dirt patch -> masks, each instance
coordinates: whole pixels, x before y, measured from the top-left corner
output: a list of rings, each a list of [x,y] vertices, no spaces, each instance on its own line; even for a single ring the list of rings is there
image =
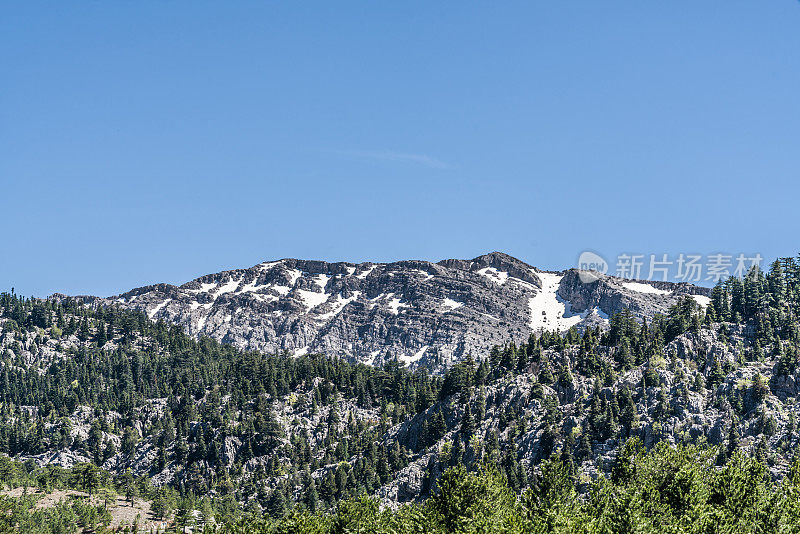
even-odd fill
[[[152,528],[165,528],[167,523],[154,517],[150,509],[150,502],[140,499],[134,499],[133,505],[130,505],[127,500],[122,497],[118,497],[114,503],[109,505],[108,509],[112,519],[111,527],[116,527],[122,524],[132,525],[138,516],[140,527],[148,531]]]
[[[154,517],[150,509],[150,503],[142,499],[134,499],[132,506],[123,496],[116,496],[113,501],[108,503],[107,509],[112,519],[109,527],[114,528],[126,525],[133,525],[137,518],[140,530],[149,532],[150,530],[165,529],[169,523]],[[45,495],[34,488],[28,488],[27,494],[38,498],[35,508],[50,508],[55,506],[58,502],[73,499],[89,499],[92,504],[105,504],[101,498],[96,495],[90,497],[88,493],[75,490],[53,490]],[[20,487],[12,489],[0,491],[0,495],[17,498],[22,497],[24,493],[24,488]]]

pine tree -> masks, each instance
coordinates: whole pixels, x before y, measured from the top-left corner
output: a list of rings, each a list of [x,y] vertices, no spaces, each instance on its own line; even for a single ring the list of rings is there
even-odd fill
[[[592,449],[590,441],[587,430],[585,428],[578,440],[578,449],[576,455],[577,459],[581,461],[588,460],[592,458]]]
[[[134,477],[131,472],[130,468],[127,468],[123,476],[123,484],[124,488],[125,496],[128,501],[130,506],[133,506],[135,497],[138,497],[138,488]]]
[[[474,432],[475,428],[475,424],[474,420],[470,406],[470,403],[466,403],[465,406],[464,413],[462,418],[460,431],[465,442],[469,440],[472,436]]]

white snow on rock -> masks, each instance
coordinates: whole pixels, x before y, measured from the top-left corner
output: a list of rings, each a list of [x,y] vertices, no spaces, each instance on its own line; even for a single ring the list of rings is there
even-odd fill
[[[364,271],[355,276],[358,278],[363,279],[364,279],[374,270],[376,266],[372,265]]]
[[[320,274],[315,277],[315,281],[320,287],[324,291],[325,288],[327,284],[331,277],[329,275],[321,274]]]
[[[406,308],[411,306],[406,303],[402,303],[400,299],[395,297],[389,301],[388,306],[391,311],[394,315],[399,315],[399,308]]]
[[[380,353],[382,351],[378,350],[377,350],[370,352],[369,359],[364,362],[367,365],[373,366],[371,365],[373,365],[376,358]]]
[[[648,284],[637,282],[623,282],[622,285],[625,289],[642,293],[655,294],[662,295],[666,295],[670,293],[669,291],[659,289],[652,286]]]
[[[240,283],[241,279],[235,280],[232,277],[230,280],[218,288],[218,289],[215,293],[214,298],[216,298],[223,294],[235,291],[238,287]]]
[[[237,291],[237,293],[248,293],[256,291],[266,286],[257,286],[257,280],[255,279],[250,283],[240,287]]]
[[[427,344],[418,351],[412,356],[406,356],[404,355],[399,357],[398,360],[403,363],[404,366],[407,366],[414,362],[418,361],[422,358],[429,347]]]
[[[503,285],[507,281],[509,277],[508,273],[503,271],[499,271],[492,267],[486,267],[475,272],[487,278],[493,282],[499,285]]]
[[[201,285],[200,289],[189,289],[185,291],[188,291],[194,293],[207,293],[217,286],[217,283],[201,283]]]
[[[284,260],[279,261],[265,262],[261,264],[260,263],[260,268],[262,271],[266,271],[270,270],[277,265],[282,264]]]
[[[332,318],[339,314],[343,310],[346,305],[355,300],[360,296],[361,292],[359,291],[355,291],[352,296],[344,299],[341,295],[337,295],[336,301],[331,305],[332,309],[328,312],[319,315],[319,319],[327,320]]]
[[[356,272],[356,268],[351,266],[347,266],[349,267],[346,267],[347,272],[347,276],[351,276]]]
[[[329,295],[325,293],[319,293],[307,290],[297,289],[296,292],[304,302],[308,310],[312,309],[328,300]]]
[[[167,304],[172,300],[168,298],[154,307],[154,308],[147,313],[148,317],[151,319],[153,318],[155,314],[159,311]]]
[[[562,276],[550,273],[538,272],[537,275],[542,282],[542,289],[533,297],[529,299],[529,305],[531,316],[530,329],[535,330],[559,330],[564,331],[579,323],[589,313],[579,314],[571,313],[570,304],[559,297],[557,292]]]
[[[240,287],[237,291],[237,293],[246,293],[258,291],[268,288],[271,286],[266,284],[258,285],[258,277],[254,277],[254,279],[249,283],[245,285]]]
[[[271,289],[279,294],[284,296],[288,294],[290,292],[291,288],[287,286],[272,286]]]
[[[464,303],[463,302],[459,302],[449,298],[444,298],[441,305],[449,309],[448,311],[451,311],[460,307],[464,305]]]
[[[428,281],[434,277],[433,275],[427,272],[420,269],[415,269],[411,272],[413,272],[420,275],[424,277],[424,281]]]
[[[293,355],[295,357],[303,356],[304,355],[308,354],[309,348],[308,346],[304,346],[304,347],[294,350]]]
[[[711,302],[711,298],[706,296],[700,295],[692,295],[692,297],[701,307],[706,308]]]
[[[532,283],[526,281],[515,277],[509,277],[509,280],[514,282],[530,290],[536,291],[540,291],[538,287]],[[534,272],[538,276],[539,273]]]

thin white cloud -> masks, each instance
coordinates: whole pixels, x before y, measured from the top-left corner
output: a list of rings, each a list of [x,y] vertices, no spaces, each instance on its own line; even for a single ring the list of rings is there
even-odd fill
[[[347,151],[336,151],[338,155],[355,158],[381,161],[404,162],[418,164],[432,168],[443,169],[449,169],[450,165],[436,158],[423,154],[405,153],[390,151],[358,151],[351,150]]]

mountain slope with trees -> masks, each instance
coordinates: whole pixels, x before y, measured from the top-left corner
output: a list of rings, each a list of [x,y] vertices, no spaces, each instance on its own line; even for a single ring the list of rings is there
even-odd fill
[[[455,364],[441,377],[410,371],[395,361],[376,368],[322,355],[261,354],[203,337],[195,340],[178,327],[117,306],[88,306],[71,298],[27,299],[11,294],[0,295],[0,451],[20,461],[21,476],[49,478],[47,465],[96,470],[114,484],[125,484],[150,497],[201,509],[232,524],[240,517],[283,519],[294,510],[326,511],[364,495],[402,514],[417,513],[403,505],[443,494],[451,480],[472,484],[467,474],[488,464],[511,495],[540,487],[550,465],[564,473],[559,493],[574,491],[581,507],[598,495],[597,485],[613,479],[632,442],[667,456],[691,450],[702,484],[716,484],[712,476],[735,464],[755,478],[761,493],[779,495],[790,479],[797,446],[798,344],[800,340],[800,268],[793,258],[775,262],[768,273],[753,270],[743,280],[730,279],[714,288],[706,309],[689,296],[677,302],[667,313],[642,322],[625,310],[611,318],[609,327],[531,334],[524,343],[497,346],[482,357]],[[92,490],[98,477],[77,477],[75,485]],[[336,521],[335,517],[303,518],[310,521]]]

